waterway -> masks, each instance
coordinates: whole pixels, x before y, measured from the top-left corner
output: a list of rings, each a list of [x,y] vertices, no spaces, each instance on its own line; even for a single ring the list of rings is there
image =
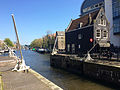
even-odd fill
[[[72,74],[63,70],[52,68],[50,65],[50,55],[48,54],[39,54],[39,53],[28,50],[23,50],[22,53],[23,51],[23,56],[26,62],[26,64],[30,66],[31,68],[45,77],[59,86],[65,90],[113,90],[113,89],[106,85],[98,83],[99,82],[92,81],[86,78],[82,78],[84,77],[78,75]],[[17,55],[19,55],[19,52],[16,52]]]

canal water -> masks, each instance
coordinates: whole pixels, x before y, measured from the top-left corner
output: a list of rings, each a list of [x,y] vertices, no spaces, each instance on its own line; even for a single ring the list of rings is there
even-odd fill
[[[23,51],[23,56],[26,62],[26,64],[30,66],[31,68],[45,77],[56,84],[57,85],[64,89],[65,90],[113,90],[113,89],[109,87],[99,83],[92,81],[77,75],[73,74],[70,73],[63,70],[52,68],[50,65],[50,56],[47,54],[39,54],[39,53],[28,50],[23,50],[22,53]],[[17,55],[21,55],[17,52],[16,53]]]

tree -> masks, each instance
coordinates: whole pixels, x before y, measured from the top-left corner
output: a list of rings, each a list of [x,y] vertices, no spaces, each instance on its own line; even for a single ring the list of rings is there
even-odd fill
[[[9,47],[14,47],[14,45],[12,41],[8,38],[7,37],[4,41],[8,46]]]
[[[0,41],[0,49],[4,49],[4,45],[2,41]]]
[[[30,47],[36,47],[45,48],[51,50],[53,47],[55,39],[55,35],[53,33],[52,35],[50,31],[47,31],[47,35],[43,36],[42,38],[33,40],[30,45]]]
[[[31,42],[30,47],[41,47],[42,48],[43,41],[40,37],[40,39],[36,39]]]

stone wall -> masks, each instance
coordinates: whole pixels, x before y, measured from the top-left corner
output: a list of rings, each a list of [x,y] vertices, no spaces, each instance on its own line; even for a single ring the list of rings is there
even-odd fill
[[[94,63],[88,62],[83,61],[79,59],[71,58],[69,56],[57,55],[51,55],[50,59],[50,63],[52,67],[61,68],[68,71],[78,74],[86,76],[92,79],[96,79],[97,80],[106,82],[111,83],[115,85],[120,86],[120,67],[101,64]]]
[[[69,57],[70,56],[65,56],[55,55],[51,55],[50,58],[50,63],[52,67],[61,68],[74,73],[81,74],[83,73],[83,61],[77,60],[74,59]]]
[[[105,82],[113,83],[119,86],[120,86],[120,68],[118,67],[109,66],[105,65],[97,64],[92,63],[84,62],[83,67],[84,75],[88,76],[89,77],[104,81]]]

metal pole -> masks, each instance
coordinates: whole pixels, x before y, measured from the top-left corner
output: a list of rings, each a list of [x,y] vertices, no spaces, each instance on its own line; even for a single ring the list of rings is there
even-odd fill
[[[14,26],[15,31],[17,39],[20,52],[21,56],[21,62],[23,60],[22,51],[21,52],[21,47],[18,36],[17,31],[16,25],[15,22],[14,16],[15,15],[11,14],[13,20]]]
[[[55,47],[58,39],[57,35],[56,38],[53,49],[52,53],[54,53],[54,52],[56,48]]]

